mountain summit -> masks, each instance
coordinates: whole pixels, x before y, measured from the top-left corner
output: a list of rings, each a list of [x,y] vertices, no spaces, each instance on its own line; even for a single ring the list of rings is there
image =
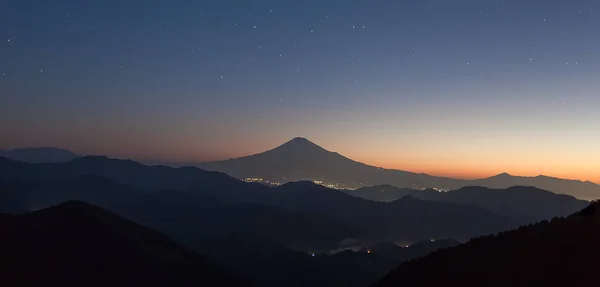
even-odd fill
[[[335,152],[329,151],[305,138],[297,137],[273,149],[253,155],[228,160],[204,163],[198,165],[201,169],[223,172],[240,179],[251,178],[259,178],[266,181],[283,183],[293,181],[323,181],[338,187],[353,189],[365,186],[388,185],[404,188],[433,188],[451,190],[469,186],[481,186],[499,189],[503,189],[515,186],[532,186],[555,193],[566,194],[587,200],[600,198],[600,186],[593,183],[545,177],[521,177],[503,173],[492,177],[475,180],[468,180],[440,177],[398,170],[386,169],[367,165],[350,159]]]
[[[300,157],[304,156],[308,156],[325,155],[331,153],[325,149],[318,145],[305,138],[301,137],[296,137],[285,143],[269,151],[265,152],[266,153],[274,154],[274,153],[289,157],[292,156]]]
[[[208,170],[221,171],[238,178],[262,178],[266,180],[280,182],[310,180],[325,180],[329,179],[328,173],[346,170],[348,166],[362,165],[338,154],[327,150],[305,138],[297,137],[273,149],[262,153],[234,159],[200,164],[199,167]]]

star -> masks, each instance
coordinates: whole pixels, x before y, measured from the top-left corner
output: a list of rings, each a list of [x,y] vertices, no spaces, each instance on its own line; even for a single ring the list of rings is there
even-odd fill
[[[253,29],[256,29],[258,27],[255,25],[254,24]]]
[[[533,58],[529,58],[529,61],[533,61]]]
[[[40,73],[43,73],[45,71],[42,69],[41,68]]]
[[[274,11],[272,9],[268,11],[272,13]]]
[[[282,54],[279,54],[279,57],[282,57]]]
[[[10,43],[11,43],[11,39],[7,39],[7,42]]]
[[[2,76],[5,76],[7,74],[4,72],[3,71]]]
[[[362,29],[365,29],[365,26],[363,24]]]
[[[466,65],[470,65],[470,61],[469,63],[467,60]]]
[[[123,68],[124,70],[124,66],[120,66],[121,71]]]
[[[354,29],[357,27],[354,25],[351,27]]]
[[[312,33],[315,31],[312,29],[309,31]]]

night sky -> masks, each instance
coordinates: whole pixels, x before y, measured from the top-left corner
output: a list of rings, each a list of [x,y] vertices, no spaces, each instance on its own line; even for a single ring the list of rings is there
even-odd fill
[[[542,174],[600,182],[600,0],[515,0],[511,1],[455,0],[325,0],[113,1],[51,1],[1,0],[0,7],[0,148],[58,146],[82,153],[146,160],[193,162],[230,158],[263,151],[301,135],[328,149],[372,165],[465,178],[487,176],[502,172],[521,175]]]

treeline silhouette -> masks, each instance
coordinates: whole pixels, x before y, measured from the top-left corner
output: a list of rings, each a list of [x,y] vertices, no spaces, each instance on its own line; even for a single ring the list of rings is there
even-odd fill
[[[374,286],[474,286],[596,286],[599,280],[597,275],[600,265],[600,215],[597,211],[600,206],[599,202],[593,202],[588,208],[567,217],[558,217],[497,234],[479,237],[457,247],[435,252],[423,258],[402,264]]]

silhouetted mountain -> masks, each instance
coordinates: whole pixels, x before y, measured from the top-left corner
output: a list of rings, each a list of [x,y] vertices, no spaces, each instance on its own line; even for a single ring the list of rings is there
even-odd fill
[[[375,186],[362,188],[354,191],[346,191],[346,193],[355,196],[374,200],[381,199],[393,200],[401,197],[407,195],[417,198],[428,200],[442,201],[477,205],[493,212],[513,218],[524,224],[559,216],[565,216],[583,208],[590,203],[583,200],[579,200],[571,196],[553,193],[532,187],[527,187],[517,186],[504,189],[491,189],[483,187],[465,187],[460,189],[447,192],[440,192],[430,189],[422,190],[411,190],[393,187],[394,186]]]
[[[371,253],[386,257],[401,262],[425,256],[434,251],[459,245],[462,243],[452,239],[438,239],[436,240],[427,240],[421,241],[406,247],[399,246],[393,243],[385,242],[380,242],[370,246],[368,249]]]
[[[30,163],[52,163],[65,162],[70,161],[79,157],[80,156],[68,150],[50,147],[41,147],[39,148],[21,148],[9,150],[0,150],[0,157],[4,157],[12,160]]]
[[[558,218],[522,227],[516,230],[504,232],[496,236],[492,235],[474,239],[458,247],[442,250],[418,260],[402,264],[374,286],[496,286],[596,286],[598,281],[597,271],[600,267],[600,244],[600,203],[594,203],[588,207],[566,218]]]
[[[410,259],[423,256],[439,249],[457,245],[457,241],[443,240],[432,242],[428,240],[406,248],[401,248],[395,245],[400,252],[396,253],[392,250],[388,250],[369,248],[369,254],[366,248],[358,252],[349,251],[337,253],[333,255],[317,254],[312,257],[309,253],[293,251],[267,240],[232,234],[233,235],[211,239],[199,244],[201,253],[218,262],[238,273],[257,282],[262,286],[365,286],[387,273],[400,263]]]
[[[590,200],[595,200],[600,198],[600,185],[588,181],[570,180],[551,177],[541,175],[536,177],[531,177],[513,176],[505,173],[495,176],[471,181],[470,185],[475,186],[483,186],[491,188],[502,189],[514,186],[531,186],[561,194],[567,194],[581,199]]]
[[[341,222],[340,227],[347,226],[359,232],[343,233],[348,235],[360,234],[380,240],[406,240],[411,241],[433,237],[448,237],[464,239],[477,235],[504,230],[515,225],[512,220],[475,206],[462,204],[406,199],[390,203],[379,203],[353,197],[337,190],[328,189],[308,182],[291,183],[275,188],[270,188],[257,184],[246,183],[220,173],[203,171],[197,168],[186,168],[150,167],[131,161],[115,160],[99,157],[85,157],[67,163],[53,164],[29,164],[0,159],[0,179],[7,181],[41,179],[59,179],[81,175],[92,174],[107,178],[120,184],[128,185],[140,190],[174,190],[190,192],[197,194],[209,194],[227,202],[241,202],[262,204],[290,210],[296,212],[308,212],[327,216],[332,220]],[[60,199],[82,199],[118,211],[118,210],[102,204],[94,199],[75,197],[83,190],[90,190],[84,185],[77,188],[66,188],[71,194]],[[342,233],[325,233],[320,236],[326,238],[325,234],[331,234],[334,239]],[[98,189],[94,194],[102,194],[105,190]],[[121,194],[110,197],[122,200]],[[415,224],[415,219],[421,220],[419,224]]]
[[[154,192],[164,190],[177,190],[198,193],[210,194],[224,201],[241,202],[253,197],[253,191],[264,191],[265,187],[258,184],[252,184],[246,183],[219,172],[208,172],[194,167],[172,168],[164,166],[147,166],[131,160],[120,160],[97,156],[86,156],[65,163],[49,164],[29,164],[11,161],[0,157],[0,179],[4,178],[13,180],[52,179],[85,175],[94,175],[108,179],[120,184],[124,184],[143,191]]]
[[[94,204],[161,231],[185,243],[197,241],[201,238],[223,235],[235,232],[271,239],[291,247],[300,248],[333,248],[339,242],[349,237],[361,236],[363,232],[328,216],[307,212],[292,212],[258,204],[240,204],[234,205],[226,204],[210,196],[174,191],[169,191],[152,193],[140,192],[125,185],[120,185],[96,176],[79,176],[81,177],[25,181],[0,181],[0,188],[20,195],[20,198],[29,210],[35,210],[70,200],[80,200]]]
[[[203,169],[223,172],[240,179],[249,178],[260,178],[273,182],[312,181],[319,180],[338,184],[346,188],[358,188],[366,186],[387,185],[409,188],[428,188],[457,189],[467,186],[483,186],[493,188],[508,188],[512,186],[533,186],[557,193],[570,195],[587,200],[600,198],[600,186],[594,183],[559,179],[540,176],[535,178],[515,177],[507,175],[471,181],[467,180],[440,177],[397,170],[385,169],[356,162],[337,153],[328,151],[304,138],[296,138],[271,150],[250,156],[222,161],[203,163],[197,165]]]
[[[244,286],[245,282],[241,281],[203,257],[173,242],[159,233],[134,223],[102,209],[80,202],[68,202],[57,206],[24,215],[6,216],[0,217],[0,282],[1,286]]]
[[[412,241],[424,238],[468,238],[477,234],[486,234],[485,230],[492,232],[503,230],[515,225],[512,221],[482,208],[472,205],[433,201],[429,201],[406,197],[390,203],[376,202],[351,196],[337,190],[330,189],[310,182],[296,182],[286,184],[273,189],[274,195],[264,200],[267,204],[291,210],[299,210],[316,212],[338,218],[365,231],[367,235],[375,239],[392,241],[405,240]]]
[[[350,195],[361,198],[375,201],[386,202],[391,202],[399,199],[407,195],[413,195],[419,190],[408,188],[399,188],[394,186],[388,185],[378,185],[376,186],[368,187],[364,187],[354,190],[344,190],[344,192]]]

